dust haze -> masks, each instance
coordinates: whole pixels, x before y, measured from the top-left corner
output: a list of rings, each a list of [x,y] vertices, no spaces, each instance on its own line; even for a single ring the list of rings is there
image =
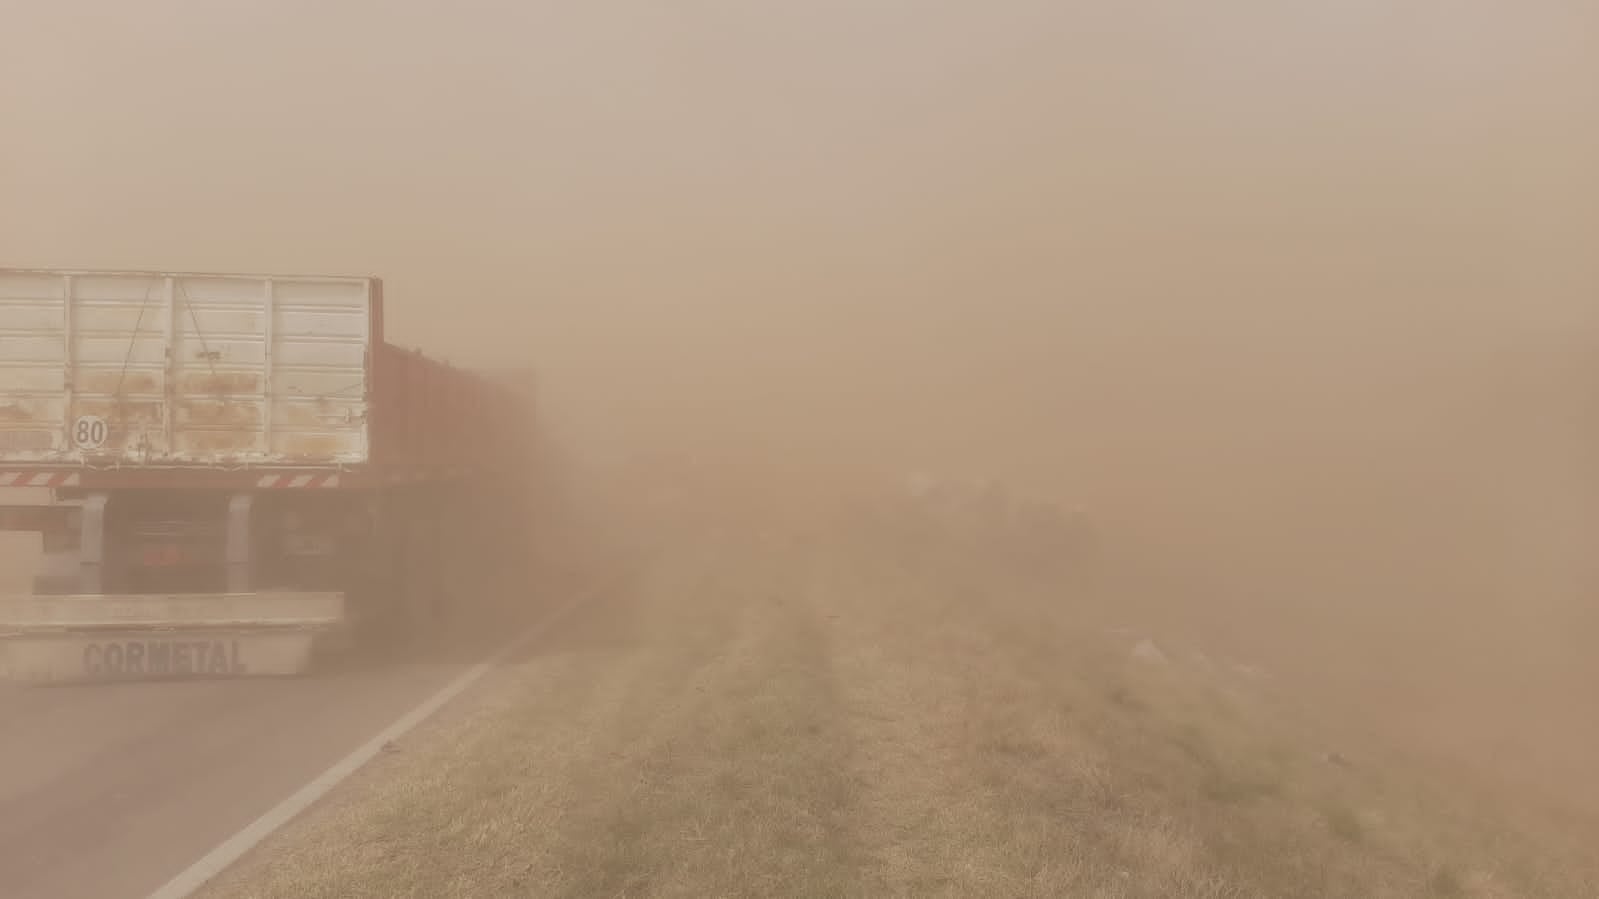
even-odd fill
[[[1208,630],[1389,726],[1502,777],[1560,786],[1599,748],[1595,537],[1599,530],[1599,12],[1587,4],[1462,2],[990,3],[829,0],[810,3],[34,3],[6,0],[0,37],[0,249],[6,265],[375,274],[385,278],[391,338],[466,365],[536,364],[553,428],[581,459],[668,458],[765,472],[775,494],[786,484],[888,482],[913,469],[952,479],[995,477],[1015,492],[1085,508],[1126,574],[1117,581],[1153,626]]]

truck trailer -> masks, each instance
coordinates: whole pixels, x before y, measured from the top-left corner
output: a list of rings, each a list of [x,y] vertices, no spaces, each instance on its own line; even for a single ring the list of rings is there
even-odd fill
[[[295,674],[306,671],[321,648],[369,638],[420,641],[438,633],[477,589],[517,590],[529,532],[534,403],[529,386],[457,368],[385,341],[382,284],[379,278],[155,272],[0,269],[0,530],[33,532],[40,558],[30,592],[0,596],[0,673],[28,683]]]

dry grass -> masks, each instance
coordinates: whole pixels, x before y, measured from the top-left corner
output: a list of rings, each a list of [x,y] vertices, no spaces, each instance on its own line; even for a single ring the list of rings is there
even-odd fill
[[[1356,763],[1326,757],[1347,734],[1281,695],[1210,660],[1173,653],[1166,664],[1143,664],[1129,659],[1130,636],[1107,636],[1106,607],[1056,577],[1034,578],[984,552],[967,554],[948,546],[887,565],[877,553],[860,553],[843,568],[845,585],[825,593],[846,607],[875,613],[843,618],[856,633],[836,644],[857,648],[851,678],[863,706],[906,710],[895,745],[940,748],[936,762],[914,767],[885,762],[883,771],[939,771],[940,778],[883,779],[874,803],[886,832],[902,826],[906,808],[939,808],[939,817],[908,829],[927,848],[911,855],[900,837],[882,839],[892,893],[901,895],[1236,896],[1599,896],[1595,865],[1584,854],[1599,833],[1594,821],[1561,823],[1528,808],[1511,808],[1466,784],[1429,776],[1376,745],[1360,745]]]
[[[652,566],[623,603],[607,605],[552,648],[505,671],[469,719],[425,738],[416,754],[390,757],[340,805],[322,811],[216,886],[218,895],[308,897],[839,895],[847,891],[854,849],[847,839],[851,792],[845,762],[848,749],[822,632],[781,571],[752,556],[730,565],[701,545],[690,545]]]
[[[1327,734],[1311,717],[1241,679],[1179,658],[1166,665],[1130,664],[1124,638],[1106,636],[1081,590],[1057,578],[1024,577],[992,556],[919,540],[887,552],[878,533],[778,539],[732,528],[679,530],[621,603],[597,608],[559,643],[501,673],[466,716],[419,737],[214,887],[213,895],[243,897],[1031,896],[1134,897],[1594,897],[1599,883],[1579,852],[1594,831],[1556,831],[1532,814],[1511,823],[1501,808],[1363,752],[1352,766],[1324,762]]]

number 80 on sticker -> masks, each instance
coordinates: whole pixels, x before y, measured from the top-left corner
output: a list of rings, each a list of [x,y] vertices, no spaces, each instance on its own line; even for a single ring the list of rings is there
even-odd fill
[[[86,449],[97,449],[104,445],[109,435],[109,429],[105,420],[99,416],[85,415],[77,418],[73,424],[72,433],[73,442],[76,446]]]

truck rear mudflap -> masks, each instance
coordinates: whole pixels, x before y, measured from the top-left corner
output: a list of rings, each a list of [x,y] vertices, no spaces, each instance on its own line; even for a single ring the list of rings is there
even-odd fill
[[[317,645],[340,633],[344,620],[344,597],[340,593],[291,593],[0,597],[0,673],[12,680],[35,684],[296,675],[310,668]]]

